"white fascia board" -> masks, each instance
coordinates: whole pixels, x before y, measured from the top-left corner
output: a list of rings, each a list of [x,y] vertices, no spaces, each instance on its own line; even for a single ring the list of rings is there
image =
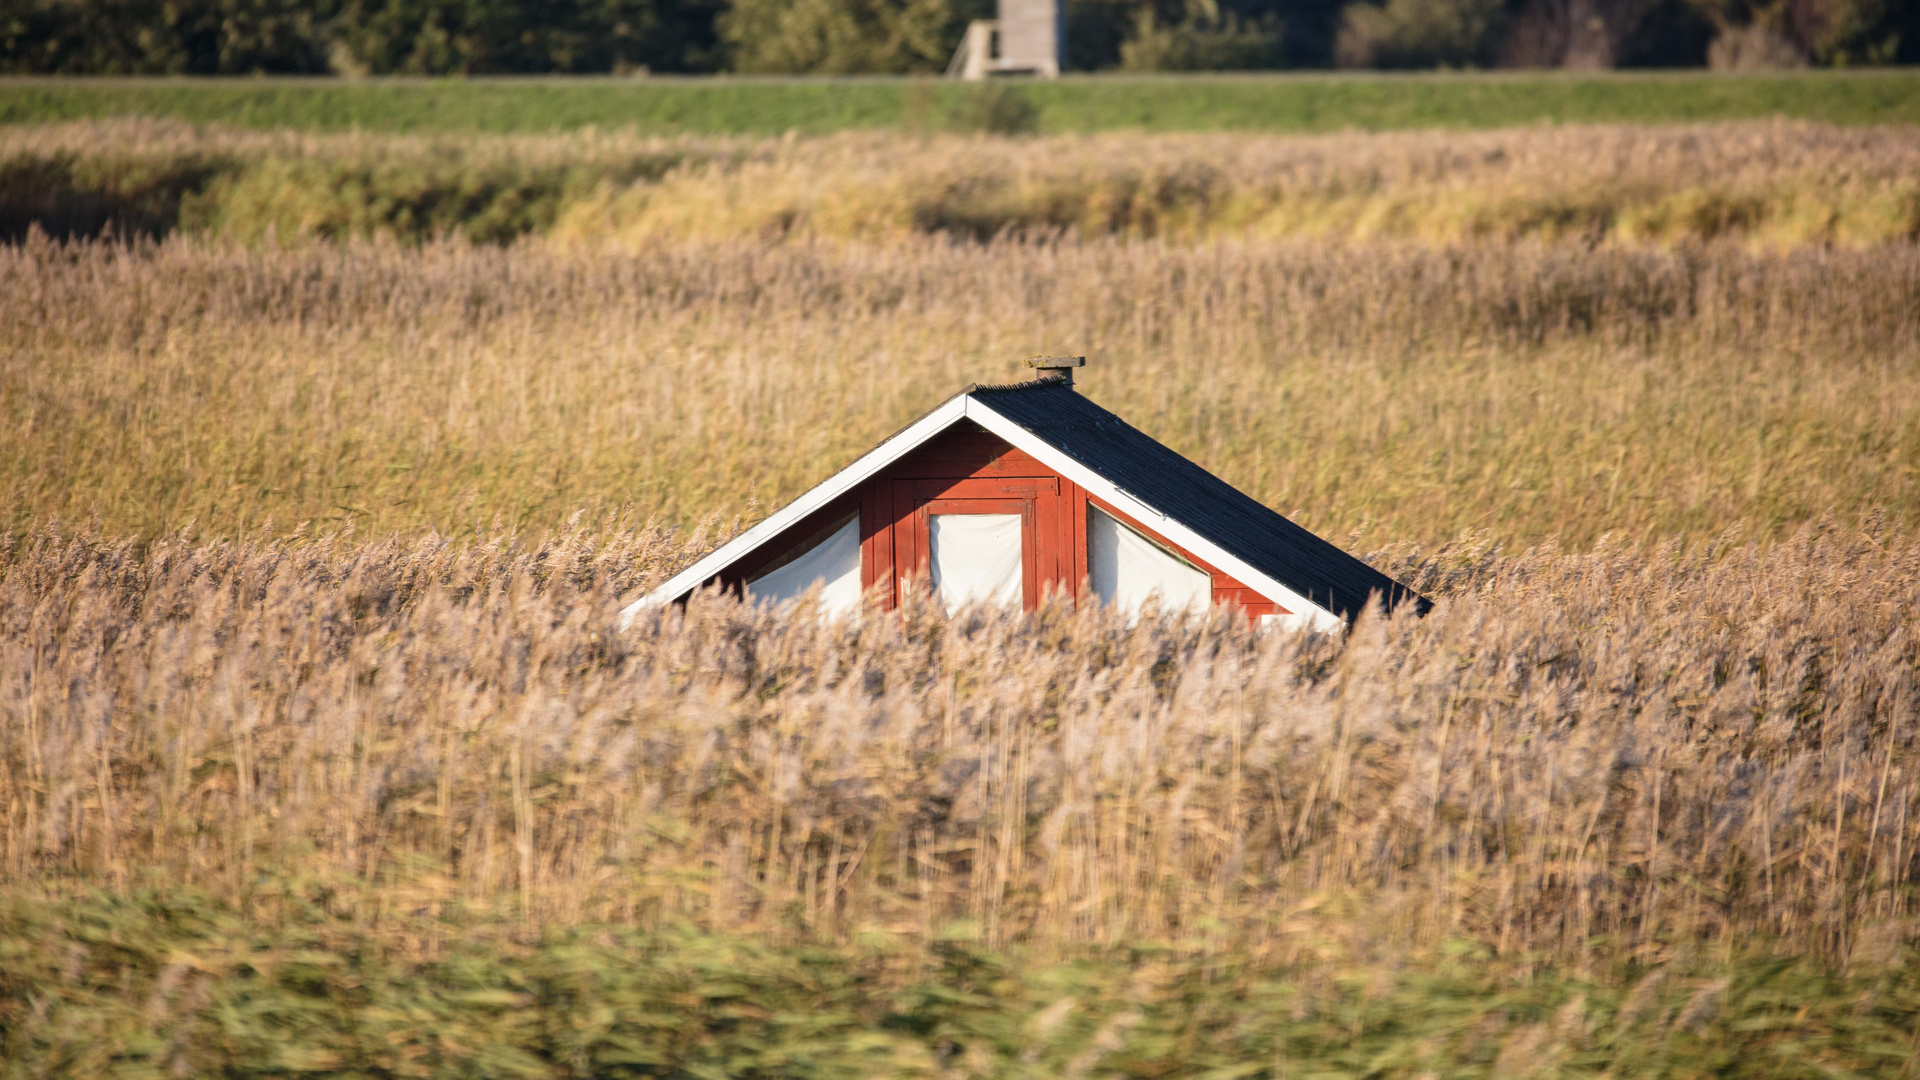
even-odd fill
[[[1293,614],[1281,622],[1285,627],[1331,631],[1346,625],[1340,616],[1306,598],[1213,543],[1203,535],[1088,468],[1023,427],[992,410],[989,406],[968,396],[964,398],[965,416],[1061,473],[1079,486],[1132,516],[1167,539],[1204,559],[1287,609]]]
[[[644,608],[677,600],[815,511],[823,507],[965,416],[967,395],[956,396],[890,438],[852,464],[731,541],[712,552],[620,611],[620,624],[623,628]]]

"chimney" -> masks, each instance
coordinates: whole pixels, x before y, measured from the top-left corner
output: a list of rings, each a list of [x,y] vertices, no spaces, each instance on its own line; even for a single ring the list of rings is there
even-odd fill
[[[1069,387],[1073,385],[1073,369],[1083,367],[1085,363],[1085,356],[1031,356],[1024,361],[1028,367],[1035,369],[1034,381],[1058,381]]]

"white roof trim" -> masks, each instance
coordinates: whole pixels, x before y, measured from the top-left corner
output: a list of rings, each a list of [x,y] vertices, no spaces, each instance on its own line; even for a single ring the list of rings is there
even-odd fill
[[[622,629],[644,608],[679,599],[738,560],[963,418],[968,418],[1149,527],[1294,613],[1281,621],[1290,626],[1331,631],[1345,625],[1339,617],[1224,550],[1197,531],[1103,477],[966,393],[951,399],[823,483],[646,594],[619,612]]]
[[[965,416],[966,394],[955,396],[824,482],[811,489],[791,503],[685,569],[620,611],[620,625],[623,630],[644,608],[680,599],[737,560],[829,503]]]

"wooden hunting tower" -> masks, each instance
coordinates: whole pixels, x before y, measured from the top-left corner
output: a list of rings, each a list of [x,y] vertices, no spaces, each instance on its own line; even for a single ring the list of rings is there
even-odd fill
[[[1064,0],[997,0],[997,19],[972,21],[949,66],[948,76],[978,81],[994,75],[1024,74],[1046,78],[1059,77],[1065,56]]]

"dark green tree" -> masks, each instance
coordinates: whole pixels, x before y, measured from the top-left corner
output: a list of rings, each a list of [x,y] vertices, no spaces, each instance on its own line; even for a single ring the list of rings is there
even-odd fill
[[[0,7],[0,71],[18,74],[320,74],[329,70],[326,31],[331,13],[327,5],[291,0],[10,0]]]
[[[714,65],[713,19],[718,7],[716,0],[694,0],[677,5],[659,0],[347,0],[334,23],[336,59],[375,74],[587,73],[645,69],[665,71],[711,70]]]
[[[301,73],[444,74],[617,72],[644,68],[663,71],[714,70],[719,64],[715,23],[725,0],[10,0],[0,8],[0,70],[15,73],[80,74],[288,74]]]
[[[878,74],[937,73],[945,69],[969,19],[991,17],[991,0],[735,0],[718,22],[735,70],[754,73]]]

